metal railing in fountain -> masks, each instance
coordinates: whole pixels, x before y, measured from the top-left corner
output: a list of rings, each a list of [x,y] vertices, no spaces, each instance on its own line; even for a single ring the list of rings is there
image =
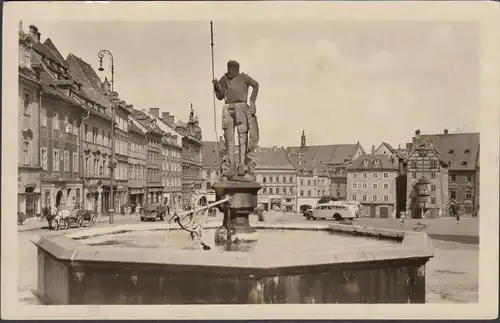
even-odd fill
[[[201,207],[174,214],[168,221],[169,227],[168,225],[167,235],[165,241],[165,247],[167,244],[169,231],[170,227],[170,223],[173,221],[179,225],[181,229],[189,233],[192,241],[198,243],[202,246],[203,250],[210,250],[211,247],[203,241],[203,233],[204,225],[212,209],[222,204],[230,202],[231,197],[227,197],[220,200],[206,205]]]

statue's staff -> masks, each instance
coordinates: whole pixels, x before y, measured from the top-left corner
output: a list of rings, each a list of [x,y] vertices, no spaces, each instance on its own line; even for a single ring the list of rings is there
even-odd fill
[[[216,113],[216,100],[215,93],[212,89],[213,98],[213,102],[214,120],[214,124],[216,137],[218,156],[218,161],[220,165],[220,160],[221,156],[219,144],[219,138],[217,130],[217,125],[216,118],[217,120]],[[212,67],[212,80],[215,80],[214,65],[214,46],[213,27],[213,23],[214,22],[210,21],[211,42],[211,47]]]

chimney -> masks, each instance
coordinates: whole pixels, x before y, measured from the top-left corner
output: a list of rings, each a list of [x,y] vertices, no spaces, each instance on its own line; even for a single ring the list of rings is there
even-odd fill
[[[170,122],[168,123],[175,124],[175,117],[173,115],[169,115],[168,121]]]
[[[161,119],[166,123],[169,123],[169,112],[163,112],[162,115]]]
[[[40,35],[41,35],[38,30],[38,28],[34,25],[30,25],[29,28],[29,34],[30,34],[36,43],[40,42]]]
[[[371,152],[371,154],[375,154],[375,145],[372,145]]]
[[[157,118],[159,118],[159,108],[150,108],[150,111],[151,115]]]
[[[416,130],[415,133],[415,139],[420,139],[420,130]]]
[[[444,129],[444,133],[446,136],[449,132],[448,129]]]

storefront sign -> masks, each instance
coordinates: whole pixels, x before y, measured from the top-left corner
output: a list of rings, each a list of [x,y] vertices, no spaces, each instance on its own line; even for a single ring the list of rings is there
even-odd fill
[[[130,194],[144,194],[145,190],[140,188],[134,188],[130,189]]]
[[[281,203],[281,198],[271,198],[271,203]]]

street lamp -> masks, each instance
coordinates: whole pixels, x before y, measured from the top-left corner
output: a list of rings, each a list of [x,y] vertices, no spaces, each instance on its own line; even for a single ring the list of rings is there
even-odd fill
[[[102,63],[105,54],[107,54],[110,60],[111,64],[111,96],[110,100],[111,116],[111,155],[112,153],[111,160],[108,166],[110,170],[110,194],[109,217],[109,223],[112,224],[113,220],[115,203],[114,196],[114,169],[116,168],[115,153],[115,106],[114,77],[114,59],[112,53],[108,50],[104,49],[99,51],[98,55],[100,66],[98,70],[102,72],[104,69]]]

